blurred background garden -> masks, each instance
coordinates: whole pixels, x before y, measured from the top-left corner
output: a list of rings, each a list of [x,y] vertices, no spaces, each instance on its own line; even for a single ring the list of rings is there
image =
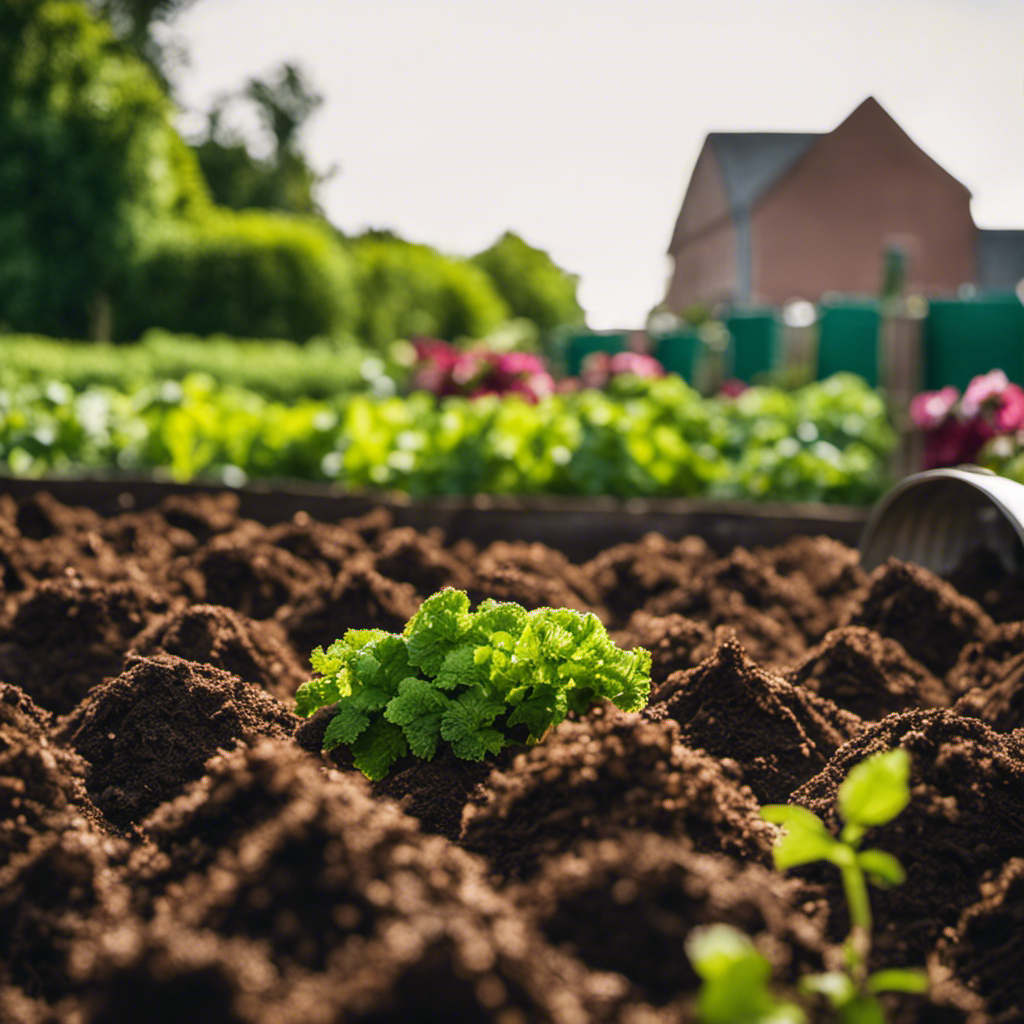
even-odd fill
[[[971,230],[971,262],[947,269],[929,264],[928,244],[886,223],[851,280],[800,287],[798,266],[778,284],[751,268],[779,263],[733,240],[733,277],[701,249],[717,226],[743,239],[742,216],[755,217],[823,148],[866,133],[888,154],[901,151],[902,132],[875,101],[867,101],[832,131],[779,146],[777,134],[749,133],[745,157],[731,166],[724,135],[707,135],[668,249],[675,264],[666,291],[620,330],[587,322],[578,276],[510,226],[477,252],[451,253],[383,227],[343,230],[325,213],[322,191],[346,172],[310,157],[306,132],[326,98],[300,60],[283,60],[185,115],[179,85],[188,75],[187,42],[174,31],[185,12],[220,0],[5,0],[0,9],[0,467],[8,476],[97,475],[244,484],[252,480],[309,481],[423,497],[485,493],[692,497],[866,504],[912,463],[978,458],[1006,472],[1024,474],[1017,383],[1024,381],[1024,308],[1012,285],[1024,272],[1024,232]],[[731,201],[745,189],[747,203],[715,221],[702,207],[703,160],[716,161]]]

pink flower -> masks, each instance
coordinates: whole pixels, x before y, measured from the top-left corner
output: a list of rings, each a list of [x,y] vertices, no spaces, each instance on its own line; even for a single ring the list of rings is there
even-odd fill
[[[719,396],[723,397],[734,398],[738,396],[748,389],[749,385],[745,382],[737,378],[727,378],[721,385],[719,389]]]
[[[919,394],[912,399],[910,405],[910,414],[913,421],[917,426],[925,430],[931,430],[941,425],[952,413],[959,398],[959,391],[955,387],[947,386],[938,391],[926,392]]]
[[[609,375],[626,374],[631,374],[644,378],[652,378],[664,376],[665,372],[663,365],[656,359],[648,355],[632,352],[620,352],[611,356],[608,365]]]
[[[998,433],[1014,433],[1024,428],[1024,389],[1013,383],[1008,383],[1002,393],[1000,407],[995,410],[994,425]]]
[[[972,418],[976,416],[987,406],[995,407],[1000,401],[1009,383],[1006,373],[1000,369],[995,369],[986,374],[976,376],[969,384],[965,390],[961,404],[961,413],[968,418]]]

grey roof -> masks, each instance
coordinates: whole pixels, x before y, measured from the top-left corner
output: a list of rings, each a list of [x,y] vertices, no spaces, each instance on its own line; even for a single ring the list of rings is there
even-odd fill
[[[708,138],[720,166],[731,207],[734,212],[741,210],[749,211],[758,198],[773,184],[822,136],[818,133],[745,132],[725,133],[709,133]]]
[[[1024,280],[1024,230],[993,230],[979,229],[977,236],[976,254],[977,260],[977,286],[984,291],[1013,291],[1019,281]]]

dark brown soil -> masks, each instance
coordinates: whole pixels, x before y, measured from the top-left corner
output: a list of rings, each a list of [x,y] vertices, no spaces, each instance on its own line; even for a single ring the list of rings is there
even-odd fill
[[[730,758],[739,764],[743,778],[761,803],[784,803],[798,786],[822,769],[839,747],[862,729],[861,719],[806,689],[802,689],[755,666],[734,636],[727,638],[699,667],[673,675],[655,692],[645,715],[652,721],[675,720],[679,725],[682,742],[720,758]]]
[[[255,686],[217,668],[164,654],[150,657],[131,656],[123,673],[98,687],[61,724],[56,737],[76,751],[87,761],[86,785],[94,801],[115,825],[135,823],[160,803],[177,794],[187,782],[202,776],[205,762],[219,750],[263,736],[284,737],[293,733],[298,719],[278,701]]]
[[[485,547],[397,527],[384,509],[354,520],[322,524],[303,514],[271,527],[241,519],[232,496],[167,498],[159,507],[103,518],[40,494],[18,503],[0,494],[0,1024],[178,1024],[381,1024],[412,1021],[500,1024],[690,1024],[696,981],[683,949],[693,926],[726,921],[750,935],[768,958],[779,986],[840,960],[847,919],[835,869],[815,866],[784,876],[770,869],[778,829],[759,818],[760,801],[793,800],[811,808],[836,830],[835,792],[851,766],[870,753],[903,745],[913,757],[913,800],[897,820],[868,834],[868,842],[895,853],[908,869],[905,885],[873,893],[876,966],[930,965],[930,996],[893,1000],[892,1024],[1001,1024],[1024,1019],[1019,965],[1024,914],[1024,584],[978,554],[947,580],[894,561],[866,577],[853,550],[827,538],[795,538],[774,548],[716,553],[699,537],[675,541],[653,534],[576,566],[552,549],[511,539]],[[485,596],[596,612],[622,644],[651,650],[655,694],[644,715],[599,708],[565,722],[539,745],[480,762],[405,760],[372,786],[353,770],[347,751],[319,752],[331,708],[303,722],[292,714],[294,689],[307,677],[310,652],[357,626],[400,630],[427,594],[448,584]]]

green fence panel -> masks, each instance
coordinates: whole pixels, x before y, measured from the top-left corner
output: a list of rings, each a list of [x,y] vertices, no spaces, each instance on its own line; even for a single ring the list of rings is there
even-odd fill
[[[696,333],[688,332],[680,332],[661,336],[654,354],[667,371],[678,374],[692,386],[697,375],[699,361],[703,352],[704,346]]]
[[[779,325],[774,313],[739,314],[728,318],[725,322],[733,340],[733,376],[748,383],[777,368],[779,361],[779,346],[780,342]]]
[[[931,302],[924,326],[924,373],[926,390],[934,390],[950,384],[963,390],[973,377],[995,368],[1002,369],[1011,380],[1024,385],[1024,305],[1013,295],[987,297],[971,301],[937,300]]]
[[[628,334],[618,332],[596,333],[589,332],[572,334],[567,339],[565,352],[567,375],[578,376],[584,359],[593,352],[603,352],[613,354],[627,350]]]
[[[837,372],[850,372],[860,375],[874,388],[878,383],[878,359],[879,311],[876,302],[823,305],[819,310],[818,379],[823,379]]]

